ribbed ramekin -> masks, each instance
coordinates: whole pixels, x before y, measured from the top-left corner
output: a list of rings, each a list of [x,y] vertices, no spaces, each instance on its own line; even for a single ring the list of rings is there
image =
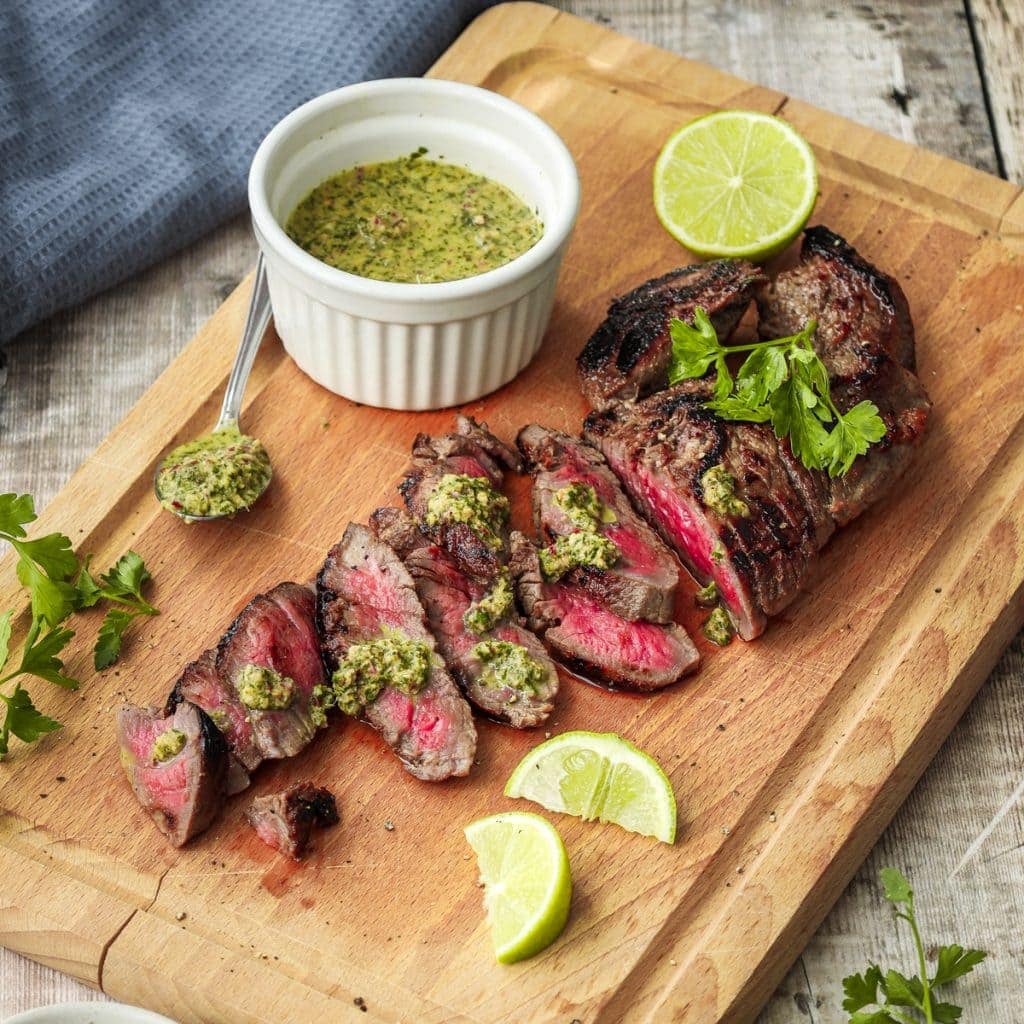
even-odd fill
[[[256,238],[265,258],[276,330],[289,354],[306,374],[330,390],[362,404],[408,410],[437,408],[469,402],[507,383],[530,361],[540,344],[551,312],[559,268],[575,222],[579,201],[579,182],[573,159],[559,137],[545,122],[516,103],[487,90],[454,82],[426,79],[388,79],[349,86],[313,99],[286,116],[260,144],[250,170],[248,192]],[[409,154],[422,145],[429,157],[463,165],[509,187],[537,211],[544,226],[542,238],[529,250],[504,266],[463,280],[434,284],[408,284],[371,280],[332,268],[304,251],[288,237],[282,226],[299,201],[324,179],[355,165],[392,159]]]

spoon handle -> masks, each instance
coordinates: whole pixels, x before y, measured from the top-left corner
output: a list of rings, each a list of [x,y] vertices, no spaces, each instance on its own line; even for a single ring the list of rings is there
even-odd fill
[[[261,252],[258,257],[253,288],[245,326],[233,366],[228,381],[217,427],[219,429],[232,422],[238,424],[244,391],[255,357],[271,317],[270,297],[263,254]]]

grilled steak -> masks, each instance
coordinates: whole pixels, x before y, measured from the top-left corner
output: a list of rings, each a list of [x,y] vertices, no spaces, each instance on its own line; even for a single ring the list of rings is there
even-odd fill
[[[541,574],[536,549],[523,535],[513,532],[511,569],[516,582],[517,594],[531,626],[561,661],[574,671],[624,689],[647,691],[660,689],[695,671],[699,664],[699,654],[685,631],[679,625],[629,621],[614,614],[578,587],[561,583],[546,583]]]
[[[246,813],[247,819],[263,842],[298,862],[307,852],[313,827],[324,828],[336,825],[339,820],[335,799],[329,790],[315,786],[309,780],[294,784],[283,791],[254,798]]]
[[[371,515],[371,527],[379,538],[392,547],[403,560],[410,574],[445,662],[470,701],[487,715],[518,728],[532,727],[543,723],[550,714],[558,685],[557,672],[537,638],[522,626],[513,604],[498,615],[494,624],[477,632],[467,626],[464,618],[474,602],[479,603],[489,591],[487,586],[469,578],[450,555],[423,535],[410,515],[396,508],[380,508]],[[526,686],[513,687],[502,681],[498,672],[490,671],[474,652],[476,645],[489,639],[519,646],[542,672]]]
[[[579,439],[532,423],[521,430],[516,440],[534,478],[533,503],[535,522],[542,536],[549,542],[576,531],[579,527],[556,497],[572,485],[589,487],[606,511],[605,517],[613,521],[595,524],[600,533],[615,544],[621,554],[609,570],[594,566],[576,567],[562,577],[565,583],[579,587],[618,616],[629,620],[672,621],[674,598],[679,576],[675,558],[649,526],[636,514],[600,452]]]
[[[818,324],[813,344],[829,371],[833,398],[841,412],[866,399],[876,403],[887,429],[884,438],[859,459],[848,474],[832,482],[830,513],[839,525],[847,524],[875,500],[903,473],[928,419],[931,404],[915,371],[914,332],[905,296],[896,281],[866,262],[845,240],[822,226],[805,230],[799,266],[779,276],[758,298],[761,336],[771,339],[797,333],[812,317]]]
[[[332,548],[318,576],[316,625],[327,670],[333,672],[344,659],[351,646],[379,639],[385,629],[395,630],[404,637],[422,642],[432,651],[436,649],[411,577],[394,550],[374,537],[367,527],[350,523],[341,541]],[[429,781],[468,774],[475,753],[476,733],[469,708],[439,659],[433,659],[426,684],[413,695],[386,684],[373,701],[362,708],[361,716],[378,731],[413,775]]]
[[[508,558],[507,501],[500,493],[503,476],[502,467],[519,471],[521,463],[518,454],[491,434],[486,426],[460,414],[457,418],[457,432],[435,438],[425,434],[417,435],[413,447],[413,460],[399,487],[406,506],[432,540],[450,553],[465,572],[478,579],[491,579]],[[493,501],[490,527],[477,528],[470,522],[432,513],[431,498],[437,490],[460,477],[468,477],[490,485],[497,494],[485,490],[483,501]]]
[[[169,695],[165,711],[170,715],[182,701],[189,701],[204,710],[224,736],[231,753],[227,790],[230,795],[244,790],[249,785],[249,774],[263,761],[253,739],[252,728],[243,705],[232,688],[222,678],[216,668],[216,648],[205,651],[197,659],[186,666]]]
[[[242,705],[251,730],[251,741],[261,759],[275,759],[294,756],[308,745],[317,731],[309,711],[314,687],[322,685],[325,680],[314,623],[314,596],[310,588],[286,582],[251,600],[228,629],[217,648],[216,671]],[[284,708],[246,706],[240,685],[255,665],[291,681],[291,700]],[[234,718],[227,732],[229,742],[234,739]]]
[[[632,405],[621,405],[587,417],[586,435],[598,445],[636,503],[672,545],[701,585],[714,580],[722,601],[742,638],[751,639],[763,632],[769,615],[779,612],[799,591],[830,528],[822,504],[822,475],[813,476],[778,443],[770,427],[757,424],[723,422],[703,406],[709,392],[704,382],[688,382]],[[706,493],[709,471],[718,474],[725,470],[734,485],[731,500],[725,504]]]
[[[218,729],[201,709],[184,700],[168,715],[155,708],[122,707],[118,715],[117,730],[121,761],[136,797],[174,847],[179,847],[207,828],[219,812],[224,802],[229,759],[228,748]]]
[[[648,282],[612,302],[606,318],[589,339],[576,362],[583,394],[594,408],[602,409],[615,400],[627,400],[641,397],[666,386],[671,352],[669,322],[674,317],[690,322],[698,305],[707,312],[720,338],[724,340],[735,328],[753,299],[756,289],[767,280],[759,268],[745,261],[720,260],[681,268]]]

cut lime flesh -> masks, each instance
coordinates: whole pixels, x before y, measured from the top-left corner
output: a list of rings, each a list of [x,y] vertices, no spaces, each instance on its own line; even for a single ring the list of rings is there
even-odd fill
[[[571,814],[586,819],[618,824],[629,831],[654,837],[668,843],[674,842],[676,831],[676,805],[670,781],[656,761],[617,734],[574,731],[557,736],[539,745],[526,755],[511,775],[505,789],[506,796],[529,799],[550,810]]]
[[[497,961],[509,964],[534,955],[549,946],[561,933],[567,921],[572,893],[570,867],[564,845],[554,826],[538,815],[519,812],[508,812],[477,820],[465,827],[465,835],[475,853],[485,892],[484,899]]]
[[[806,224],[817,199],[817,176],[814,155],[806,141],[785,121],[757,111],[720,111],[695,119],[676,131],[664,145],[654,169],[654,201],[657,214],[668,232],[696,255],[706,258],[732,257],[763,261],[787,246]]]

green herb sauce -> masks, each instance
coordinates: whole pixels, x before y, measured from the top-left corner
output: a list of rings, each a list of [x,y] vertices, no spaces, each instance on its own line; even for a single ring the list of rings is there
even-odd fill
[[[508,570],[503,569],[490,590],[478,601],[473,602],[463,615],[463,623],[466,629],[478,635],[482,634],[494,628],[495,624],[507,615],[513,604],[513,591]]]
[[[240,702],[251,710],[284,710],[290,706],[294,697],[294,681],[269,667],[253,664],[245,666],[239,673],[236,680],[236,687]]]
[[[230,515],[249,508],[264,490],[271,476],[271,466],[268,454],[258,439],[240,433],[237,427],[233,425],[179,446],[165,458],[158,473],[156,486],[162,507],[177,514],[196,517]]]
[[[608,524],[617,522],[617,515],[599,499],[593,486],[575,482],[558,490],[553,496],[554,503],[579,530],[596,530],[599,524]]]
[[[619,558],[620,551],[617,545],[600,533],[581,530],[557,538],[554,544],[539,551],[538,556],[542,573],[548,581],[557,580],[576,567],[588,566],[603,569],[611,568]]]
[[[456,474],[444,474],[428,498],[425,521],[428,526],[436,526],[446,523],[463,523],[469,526],[482,542],[495,552],[502,548],[501,528],[510,520],[510,506],[508,498],[496,490],[487,478]]]
[[[735,632],[726,610],[719,604],[711,613],[702,628],[703,635],[711,642],[722,647],[728,646]]]
[[[739,516],[746,517],[751,514],[747,504],[735,496],[735,478],[725,469],[724,465],[719,464],[708,469],[701,477],[704,505],[723,517]]]
[[[424,159],[424,147],[405,158],[353,167],[319,184],[293,211],[286,224],[287,235],[307,252],[331,266],[367,278],[393,282],[434,283],[470,277],[501,266],[531,248],[543,234],[543,225],[534,212],[507,187],[456,165]]]
[[[712,608],[718,603],[719,597],[719,592],[716,582],[713,580],[704,587],[699,589],[695,595],[695,602],[698,607],[705,608]]]
[[[395,629],[385,629],[381,636],[370,641],[351,645],[344,659],[333,674],[331,689],[315,687],[314,696],[320,709],[336,705],[344,714],[357,715],[364,706],[373,702],[385,686],[394,687],[411,696],[419,692],[429,678],[433,653],[424,641],[410,639]]]
[[[166,762],[182,751],[186,743],[186,736],[182,731],[171,728],[158,735],[152,750],[152,757],[154,764]]]
[[[501,640],[486,640],[475,645],[471,653],[486,666],[480,678],[484,685],[495,688],[507,687],[525,693],[537,694],[548,678],[544,667],[531,657],[526,648],[521,645]]]

